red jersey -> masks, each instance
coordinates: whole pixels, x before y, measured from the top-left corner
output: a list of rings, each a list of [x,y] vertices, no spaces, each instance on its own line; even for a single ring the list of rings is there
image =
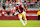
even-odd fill
[[[17,10],[19,9],[17,8],[19,7],[15,6]]]
[[[22,5],[20,5],[19,8],[21,12],[21,14],[24,10],[22,7]]]

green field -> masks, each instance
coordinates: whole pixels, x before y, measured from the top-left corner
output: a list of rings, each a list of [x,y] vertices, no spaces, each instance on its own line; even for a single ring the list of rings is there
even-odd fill
[[[0,27],[40,27],[40,20],[29,20],[27,21],[27,25],[23,26],[21,22],[18,20],[0,20]]]

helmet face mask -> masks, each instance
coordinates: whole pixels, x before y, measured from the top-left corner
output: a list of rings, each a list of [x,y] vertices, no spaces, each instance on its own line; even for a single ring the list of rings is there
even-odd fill
[[[19,7],[19,4],[16,4],[17,7]]]
[[[15,4],[18,5],[20,4]]]

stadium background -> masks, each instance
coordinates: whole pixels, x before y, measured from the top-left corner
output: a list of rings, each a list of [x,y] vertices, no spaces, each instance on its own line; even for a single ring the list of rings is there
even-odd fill
[[[39,5],[40,4],[40,0],[26,0],[27,1],[28,10],[26,11],[27,15],[26,16],[28,20],[38,20],[38,15],[37,15],[37,12],[40,10],[40,5]],[[4,19],[3,20],[6,20],[7,17],[7,20],[15,20],[15,19],[19,19],[17,17],[15,18],[15,16],[14,17],[12,16],[10,17],[10,16],[0,16],[0,20]],[[5,4],[6,0],[0,0],[0,8],[2,8],[2,4]],[[18,2],[19,1],[20,2],[20,0],[16,0]],[[21,2],[23,2],[23,0]],[[33,4],[31,5],[31,3]],[[12,0],[15,1],[15,0]],[[25,1],[25,0],[24,1]],[[34,2],[33,2],[34,1]],[[5,18],[4,17],[5,17]],[[11,19],[10,19],[11,18]]]
[[[18,17],[16,16],[0,16],[0,27],[36,27],[40,27],[40,20],[38,20],[38,16],[37,13],[40,9],[40,5],[38,4],[40,4],[40,0],[27,0],[28,2],[27,7],[28,5],[28,10],[26,11],[27,15],[26,13],[27,23],[27,25],[25,26],[23,26],[21,22],[20,22]],[[4,9],[3,8],[2,5],[5,4],[6,0],[0,0],[0,10]],[[31,4],[32,2],[32,6]],[[16,0],[14,0],[14,1],[15,1]],[[17,1],[18,3],[18,0]],[[23,0],[22,1],[23,3]],[[34,1],[34,2],[33,3],[33,1]]]

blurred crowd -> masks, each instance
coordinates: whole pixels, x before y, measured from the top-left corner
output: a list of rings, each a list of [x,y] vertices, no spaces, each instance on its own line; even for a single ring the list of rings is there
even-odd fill
[[[39,8],[40,6],[40,0],[1,0],[1,5],[4,5],[2,4],[6,5],[8,4],[8,7],[11,1],[11,4],[16,4],[16,2],[20,2],[26,5],[25,3],[27,3],[27,6],[30,8]],[[2,2],[3,2],[4,3],[2,3]]]
[[[29,8],[33,8],[40,7],[40,0],[5,0],[5,2],[1,3],[0,14],[0,16],[14,16],[15,14],[15,10],[18,14],[17,8],[18,10],[20,6],[24,7],[26,9],[27,7],[27,10],[29,6]]]
[[[29,1],[27,6],[30,8],[39,8],[40,6],[40,0],[31,0]]]

